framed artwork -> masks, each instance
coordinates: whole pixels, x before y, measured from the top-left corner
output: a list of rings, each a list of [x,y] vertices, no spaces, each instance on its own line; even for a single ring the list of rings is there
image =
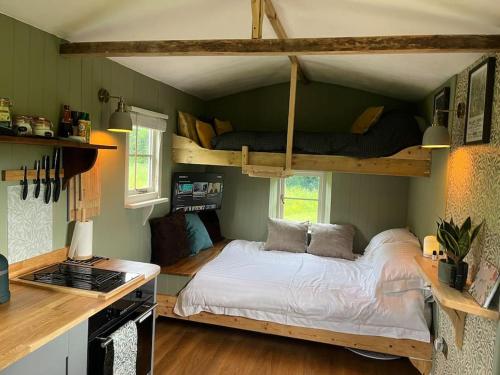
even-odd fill
[[[494,57],[490,57],[469,72],[468,90],[465,127],[464,140],[464,144],[470,144],[489,143],[490,139],[491,126],[492,106],[494,86],[495,65],[496,61]]]
[[[437,93],[434,97],[433,116],[436,112],[436,110],[449,110],[450,89],[449,87],[445,87]],[[438,112],[435,120],[437,124],[441,126],[448,127],[448,122],[449,112]]]
[[[480,264],[479,270],[472,284],[469,289],[469,293],[471,294],[478,304],[485,308],[488,308],[495,294],[500,282],[500,275],[498,270],[490,263],[486,261],[482,261]]]

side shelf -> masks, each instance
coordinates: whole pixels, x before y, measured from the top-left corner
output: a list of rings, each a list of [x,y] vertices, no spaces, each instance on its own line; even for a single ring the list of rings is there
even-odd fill
[[[335,172],[400,176],[412,176],[429,177],[431,172],[431,150],[418,146],[414,146],[405,149],[389,157],[371,158],[364,159],[351,157],[328,155],[292,154],[291,169],[297,170],[337,171]],[[278,174],[282,172],[286,159],[286,153],[254,152],[249,152],[246,160],[247,166],[242,165],[243,153],[239,151],[209,150],[199,146],[190,139],[173,134],[172,147],[172,158],[175,163],[240,167],[245,167],[248,172],[253,172],[257,175],[262,171]]]
[[[500,320],[500,312],[484,308],[479,305],[467,291],[461,292],[448,286],[440,282],[438,278],[438,262],[422,256],[417,256],[415,261],[422,276],[431,287],[434,297],[449,317],[455,329],[455,342],[458,348],[462,347],[465,319],[467,314],[471,314],[496,321]]]

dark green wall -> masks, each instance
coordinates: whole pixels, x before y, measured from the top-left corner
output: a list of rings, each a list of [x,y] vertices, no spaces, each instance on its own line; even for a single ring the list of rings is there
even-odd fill
[[[401,108],[408,108],[413,109],[411,104],[398,100],[380,95],[336,85],[312,82],[306,85],[298,83],[296,105],[295,122],[297,130],[318,131],[349,131],[351,125],[358,115],[364,111],[367,107],[383,105],[388,109]],[[285,130],[287,125],[289,94],[289,83],[283,83],[240,93],[209,101],[207,105],[208,114],[215,117],[230,120],[237,130]]]
[[[94,220],[94,253],[128,259],[149,260],[149,225],[142,227],[142,209],[132,210],[124,209],[124,168],[125,136],[104,131],[109,112],[116,103],[103,107],[97,100],[97,90],[102,87],[107,88],[111,94],[124,96],[129,104],[169,115],[168,128],[163,141],[163,162],[162,187],[163,196],[170,197],[171,155],[171,134],[176,128],[176,110],[180,109],[197,114],[204,113],[204,102],[194,97],[131,70],[108,59],[98,58],[61,57],[57,51],[60,41],[57,37],[0,14],[0,43],[2,50],[0,61],[0,97],[10,97],[14,104],[14,112],[20,114],[43,115],[57,124],[62,104],[68,104],[77,109],[89,112],[98,141],[119,145],[117,151],[103,151],[99,154],[102,165],[102,214]],[[30,165],[44,153],[52,152],[47,148],[0,144],[0,169],[16,169],[25,164]],[[61,199],[54,207],[54,248],[60,248],[67,244],[68,226],[66,220],[66,194],[62,194]],[[0,187],[0,253],[7,254],[7,183],[1,182]],[[169,206],[165,204],[155,208],[154,216],[168,211]]]

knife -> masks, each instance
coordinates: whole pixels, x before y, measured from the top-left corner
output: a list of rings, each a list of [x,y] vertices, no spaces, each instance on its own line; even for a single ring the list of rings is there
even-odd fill
[[[50,165],[50,156],[46,155],[44,158],[45,177],[44,181],[45,185],[45,192],[44,201],[47,205],[50,201],[51,195],[51,190]]]
[[[38,198],[40,194],[41,183],[40,178],[40,160],[35,161],[36,179],[32,181],[35,184],[34,195],[35,198]]]
[[[54,187],[54,196],[53,201],[56,202],[59,200],[61,188],[60,171],[60,149],[56,147],[54,155],[53,164],[55,170]]]
[[[22,190],[22,200],[26,200],[28,193],[28,189],[27,172],[27,168],[28,167],[24,166],[24,177],[22,181],[21,180]]]

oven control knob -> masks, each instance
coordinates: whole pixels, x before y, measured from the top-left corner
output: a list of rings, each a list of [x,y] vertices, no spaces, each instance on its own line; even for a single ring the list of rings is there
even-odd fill
[[[109,320],[113,318],[113,310],[111,309],[107,309],[106,312],[106,319]]]
[[[136,298],[141,298],[143,297],[143,293],[142,290],[136,290],[135,294],[136,296]]]

